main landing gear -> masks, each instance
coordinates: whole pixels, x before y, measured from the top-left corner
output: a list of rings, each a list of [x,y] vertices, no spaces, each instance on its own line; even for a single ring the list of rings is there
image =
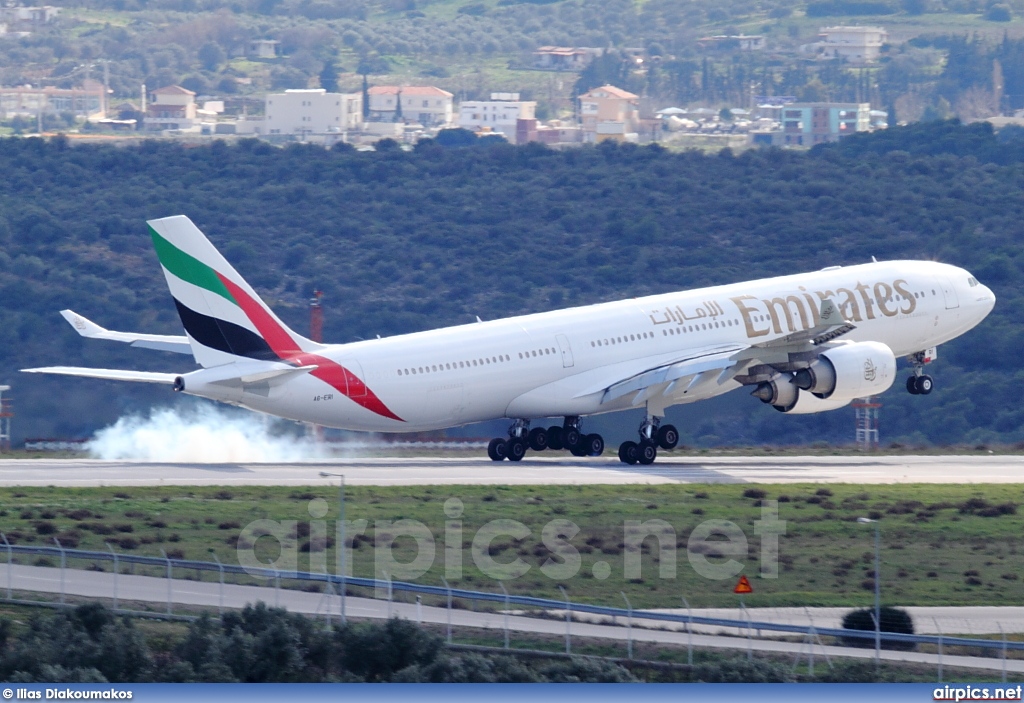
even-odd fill
[[[934,382],[931,376],[923,373],[924,366],[932,361],[936,356],[934,348],[929,350],[915,353],[909,356],[908,359],[913,367],[913,375],[907,378],[906,388],[909,393],[913,395],[927,395],[931,393],[934,387]]]
[[[563,426],[552,426],[546,429],[539,427],[530,429],[528,420],[518,419],[509,427],[509,439],[493,438],[488,445],[488,456],[494,461],[510,460],[519,462],[525,455],[527,449],[538,452],[548,449],[557,450],[566,449],[576,456],[584,457],[601,455],[605,447],[604,439],[598,434],[582,434],[580,427],[580,418],[576,416],[565,417]]]
[[[618,453],[621,462],[632,465],[634,464],[649,465],[655,461],[658,447],[669,450],[677,446],[679,439],[679,433],[672,424],[660,425],[660,417],[648,416],[639,427],[640,442],[625,441],[620,445]]]

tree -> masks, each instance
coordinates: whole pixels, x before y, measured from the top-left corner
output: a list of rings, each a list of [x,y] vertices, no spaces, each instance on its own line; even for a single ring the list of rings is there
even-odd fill
[[[400,87],[396,94],[396,101],[394,117],[394,122],[403,122],[404,118],[402,108],[402,92]]]
[[[201,66],[206,70],[212,72],[216,72],[227,59],[227,57],[220,45],[214,42],[207,42],[198,50],[198,58]]]
[[[333,93],[339,92],[339,87],[338,83],[339,73],[333,59],[328,59],[325,63],[319,75],[320,86],[328,92]]]
[[[362,75],[362,110],[364,121],[368,120],[370,112],[370,106],[369,87],[366,73]]]

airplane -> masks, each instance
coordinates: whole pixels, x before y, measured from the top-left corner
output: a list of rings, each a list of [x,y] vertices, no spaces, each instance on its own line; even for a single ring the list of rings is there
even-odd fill
[[[673,449],[679,441],[678,429],[662,422],[668,407],[704,400],[741,388],[778,411],[794,415],[836,410],[858,398],[882,394],[895,383],[898,357],[905,357],[913,369],[905,384],[910,394],[929,395],[935,382],[923,369],[936,358],[936,347],[976,327],[995,306],[995,294],[964,269],[942,263],[907,260],[870,263],[592,305],[343,344],[319,344],[289,330],[187,216],[149,220],[149,232],[186,335],[180,336],[111,332],[67,309],[61,313],[82,336],[194,356],[198,368],[189,372],[165,373],[58,366],[23,371],[166,384],[177,391],[285,418],[334,428],[395,433],[427,431],[504,418],[511,420],[508,436],[491,439],[487,454],[493,461],[520,461],[528,451],[568,449],[575,456],[599,456],[605,451],[603,437],[583,431],[583,417],[635,408],[646,411],[635,441],[622,442],[617,453],[624,464],[652,464],[659,450]],[[561,425],[531,427],[531,420],[564,417]]]

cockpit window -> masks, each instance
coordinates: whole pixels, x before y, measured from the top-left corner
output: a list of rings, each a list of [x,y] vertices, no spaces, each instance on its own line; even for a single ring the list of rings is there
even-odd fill
[[[968,277],[968,282],[970,287],[975,287],[979,285],[979,283],[976,278],[972,277]]]

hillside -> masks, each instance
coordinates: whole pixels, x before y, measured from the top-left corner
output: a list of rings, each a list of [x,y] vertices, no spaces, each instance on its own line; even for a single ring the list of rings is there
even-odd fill
[[[613,145],[558,152],[535,145],[449,149],[423,142],[413,153],[390,149],[367,154],[299,146],[277,149],[255,141],[191,148],[150,141],[137,148],[71,147],[63,140],[0,140],[0,382],[14,385],[17,436],[84,436],[129,410],[180,401],[161,389],[83,380],[36,378],[15,373],[18,368],[56,363],[189,371],[185,358],[80,340],[56,313],[67,306],[109,328],[180,334],[180,327],[146,234],[144,220],[183,212],[193,219],[290,325],[307,329],[306,301],[315,286],[326,291],[326,340],[344,341],[575,305],[877,259],[928,258],[965,266],[996,291],[999,301],[993,315],[977,330],[940,350],[934,395],[914,399],[896,388],[884,397],[885,440],[945,442],[1024,442],[1024,415],[1015,389],[1024,378],[1022,259],[1018,233],[1024,207],[1024,142],[1004,130],[1002,142],[985,126],[934,123],[861,138],[807,153],[760,151],[710,156]],[[849,440],[853,411],[795,418],[782,416],[738,393],[726,399],[673,413],[686,442],[701,444]]]

